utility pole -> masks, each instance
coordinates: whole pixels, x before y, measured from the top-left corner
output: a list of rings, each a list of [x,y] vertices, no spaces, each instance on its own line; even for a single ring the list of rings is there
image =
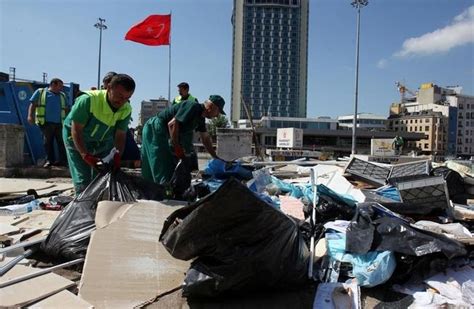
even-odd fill
[[[353,7],[357,9],[357,23],[356,46],[356,59],[355,82],[355,90],[354,113],[353,121],[352,136],[352,149],[351,153],[352,155],[356,154],[356,130],[357,124],[358,102],[358,88],[359,80],[358,82],[359,74],[359,47],[360,25],[360,11],[361,7],[368,5],[368,0],[353,0],[351,4]]]
[[[45,72],[44,71],[42,76],[43,80],[43,83],[47,83],[47,78],[48,74]]]
[[[9,70],[10,80],[15,81],[16,77],[16,68],[14,67],[10,67]]]
[[[107,28],[108,27],[104,24],[106,20],[99,17],[98,20],[100,21],[95,24],[94,23],[94,27],[98,28],[100,33],[99,38],[99,45],[98,64],[98,74],[97,85],[97,89],[100,90],[100,86],[101,72],[100,74],[101,68],[101,52],[102,34],[102,30],[106,30]]]

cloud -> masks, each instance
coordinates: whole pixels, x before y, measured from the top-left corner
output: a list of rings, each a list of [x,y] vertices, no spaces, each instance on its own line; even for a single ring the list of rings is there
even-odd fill
[[[385,59],[380,59],[377,63],[377,68],[382,69],[386,68],[388,64],[388,61]]]
[[[452,23],[445,27],[423,35],[405,40],[400,51],[396,52],[394,56],[399,57],[403,57],[419,55],[429,55],[439,53],[445,53],[453,48],[474,42],[474,5],[473,5],[454,18]]]

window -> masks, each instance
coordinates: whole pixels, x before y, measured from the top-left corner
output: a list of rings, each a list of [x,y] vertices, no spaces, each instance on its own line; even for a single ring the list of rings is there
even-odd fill
[[[427,143],[424,144],[424,149],[428,149],[429,148],[429,144]]]
[[[425,126],[425,131],[429,131],[429,126]]]
[[[429,118],[425,119],[425,123],[429,123],[429,119],[427,119]]]
[[[417,119],[415,119],[415,123],[417,123]]]

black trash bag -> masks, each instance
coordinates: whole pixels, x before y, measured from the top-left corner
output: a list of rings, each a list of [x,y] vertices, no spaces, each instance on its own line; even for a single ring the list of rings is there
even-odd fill
[[[232,177],[224,183],[218,190],[192,205],[177,210],[166,219],[159,239],[174,258],[188,260],[196,258],[186,276],[183,294],[187,296],[214,296],[224,293],[236,293],[246,291],[254,291],[295,288],[306,282],[309,257],[309,250],[299,229],[297,222],[263,201],[245,186]]]
[[[465,192],[464,181],[461,175],[457,172],[447,167],[440,166],[442,167],[433,168],[432,173],[433,176],[442,176],[446,182],[450,199],[455,203],[459,203],[466,204],[466,197],[464,196]]]
[[[184,199],[189,202],[194,202],[198,198],[202,198],[211,193],[209,187],[206,183],[200,182],[196,184],[192,184],[183,194],[183,199]]]
[[[95,215],[98,202],[104,200],[130,202],[135,202],[137,198],[143,197],[145,194],[139,184],[133,184],[133,178],[119,170],[117,171],[101,171],[97,177],[92,181],[82,193],[78,196],[62,211],[53,224],[47,238],[41,245],[41,250],[52,257],[70,260],[84,257],[86,252],[90,237],[91,232],[95,229]]]
[[[193,164],[192,157],[185,157],[184,159],[180,159],[177,164],[175,168],[174,172],[170,181],[170,183],[173,194],[172,198],[180,200],[185,199],[183,195],[189,187],[190,189],[192,177],[191,173]]]
[[[441,252],[449,259],[468,254],[463,244],[446,236],[426,231],[413,227],[403,219],[396,217],[389,217],[375,211],[372,205],[377,203],[361,203],[357,205],[356,215],[349,224],[346,235],[346,252],[363,254],[369,251],[390,251],[413,256],[421,256],[437,252]]]
[[[316,222],[323,224],[327,222],[338,220],[351,220],[355,213],[355,207],[347,204],[341,199],[335,199],[327,195],[319,194],[319,198],[316,209],[317,214],[316,217]],[[312,207],[309,207],[308,211],[312,211]],[[308,213],[308,217],[309,217],[311,213]]]
[[[165,186],[161,185],[145,179],[142,177],[134,175],[130,175],[126,174],[127,181],[127,185],[131,191],[135,199],[153,200],[157,201],[161,201],[165,198],[166,194],[166,190]]]
[[[408,281],[414,283],[422,283],[426,279],[438,273],[443,272],[449,267],[449,261],[443,253],[435,253],[419,257],[406,255],[395,253],[396,261],[396,268],[388,282],[389,285],[398,284],[403,284]]]

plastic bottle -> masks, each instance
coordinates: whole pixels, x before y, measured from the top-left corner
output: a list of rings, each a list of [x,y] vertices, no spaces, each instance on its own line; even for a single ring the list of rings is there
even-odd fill
[[[34,210],[40,209],[40,201],[36,199],[24,204],[16,204],[3,207],[0,208],[0,216],[18,216],[27,213],[31,212]]]

